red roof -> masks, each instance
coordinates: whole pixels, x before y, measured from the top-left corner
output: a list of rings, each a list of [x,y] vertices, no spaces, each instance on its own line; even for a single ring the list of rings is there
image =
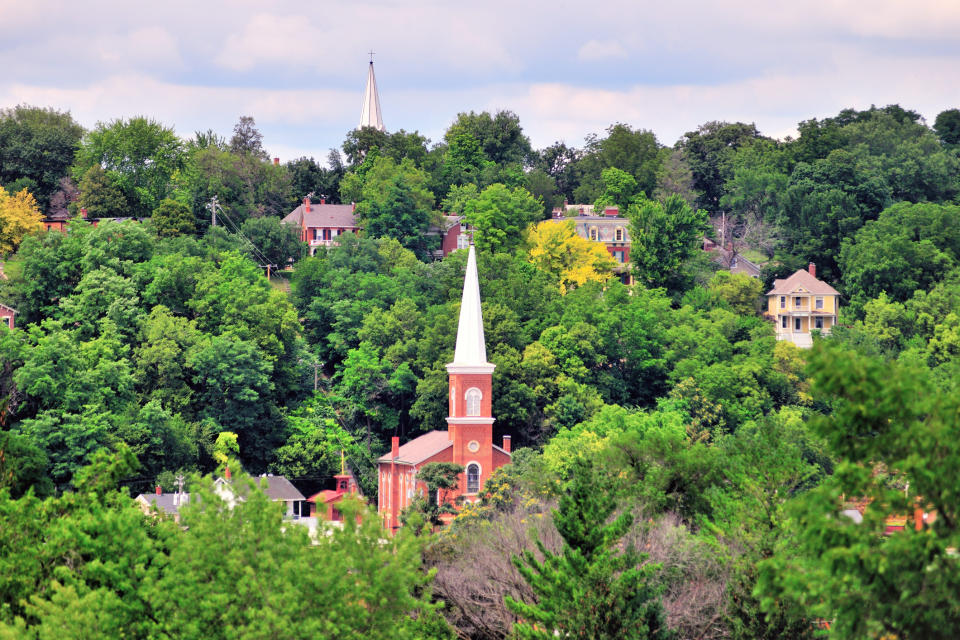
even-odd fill
[[[435,430],[420,436],[408,442],[400,447],[398,462],[410,464],[417,464],[452,446],[448,431]],[[393,460],[389,453],[377,459],[379,463],[388,463]]]
[[[307,499],[307,502],[318,503],[327,503],[343,495],[343,493],[335,490],[323,490]]]
[[[839,295],[839,292],[828,284],[816,278],[806,270],[802,269],[797,271],[786,279],[779,279],[774,281],[773,288],[765,295],[786,295],[797,292],[801,289],[808,293],[818,295]]]

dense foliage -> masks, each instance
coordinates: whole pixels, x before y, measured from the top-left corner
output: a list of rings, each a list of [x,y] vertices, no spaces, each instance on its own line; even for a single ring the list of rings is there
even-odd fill
[[[89,634],[112,637],[451,637],[446,619],[463,638],[551,637],[554,629],[575,637],[809,638],[829,627],[834,637],[946,637],[955,622],[954,548],[956,381],[960,372],[960,115],[945,110],[930,127],[914,112],[892,105],[801,122],[797,139],[770,140],[749,123],[708,122],[665,148],[650,131],[618,122],[577,148],[561,143],[534,150],[514,113],[461,113],[436,144],[416,132],[355,130],[326,158],[273,163],[252,118],[243,116],[228,139],[210,130],[184,140],[163,124],[137,116],[82,130],[67,113],[24,106],[0,111],[0,302],[17,310],[16,328],[0,333],[0,638]],[[477,247],[487,351],[493,373],[494,440],[513,435],[514,463],[495,471],[478,504],[425,504],[406,514],[409,532],[387,542],[369,514],[313,546],[254,490],[231,512],[203,478],[234,457],[247,473],[284,473],[306,494],[328,487],[344,456],[367,496],[376,495],[375,461],[395,434],[403,441],[446,425],[447,364],[453,356],[465,252],[436,257],[443,214],[461,216]],[[777,339],[759,310],[771,282],[811,263],[841,294],[840,323],[808,353]],[[364,230],[310,256],[297,231],[279,220],[305,199],[353,202]],[[575,233],[577,207],[617,208],[631,237],[630,266],[618,267],[604,247]],[[182,511],[184,528],[140,514],[128,494],[173,487],[181,473],[201,500]],[[913,517],[915,509],[930,515],[920,529],[884,535],[886,518]],[[723,270],[742,257],[762,268],[761,280]],[[440,495],[458,469],[439,467],[425,472]],[[454,510],[454,523],[435,536],[420,526]],[[73,217],[64,231],[41,231],[40,216]],[[840,513],[868,503],[862,524]],[[721,246],[714,254],[700,250],[705,236]]]

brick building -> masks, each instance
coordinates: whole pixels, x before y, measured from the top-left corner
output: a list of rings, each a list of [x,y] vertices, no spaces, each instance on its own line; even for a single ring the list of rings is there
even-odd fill
[[[461,304],[454,361],[446,365],[449,376],[448,429],[431,431],[400,446],[398,438],[393,437],[391,453],[378,459],[378,511],[387,529],[394,530],[400,526],[399,515],[412,501],[416,495],[425,495],[427,486],[416,478],[418,470],[430,462],[450,462],[464,466],[464,472],[460,474],[457,487],[445,493],[444,497],[452,501],[460,497],[468,501],[477,501],[484,483],[496,469],[510,462],[510,436],[504,436],[502,448],[493,444],[492,387],[492,374],[495,366],[487,361],[485,346],[475,248],[470,245]]]
[[[572,220],[577,234],[583,238],[604,244],[606,249],[617,263],[614,271],[625,284],[630,284],[632,280],[629,267],[631,243],[629,233],[629,220],[620,216],[617,206],[607,207],[601,216],[595,213],[592,205],[566,205],[565,207],[554,209],[552,219],[556,221]]]

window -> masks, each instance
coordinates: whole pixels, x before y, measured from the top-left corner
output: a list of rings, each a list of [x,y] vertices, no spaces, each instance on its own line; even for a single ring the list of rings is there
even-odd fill
[[[824,301],[823,297],[816,297],[815,300],[815,308],[821,311],[824,307]]]
[[[624,251],[612,251],[612,255],[618,263],[625,263],[625,255]]]
[[[470,235],[466,233],[462,233],[457,236],[457,249],[464,249],[469,247],[470,239]]]
[[[823,330],[823,318],[815,318],[815,328],[819,330]]]
[[[480,466],[476,463],[469,463],[466,470],[467,484],[466,492],[469,494],[475,494],[479,492],[480,486]]]
[[[780,308],[783,309],[786,307],[786,296],[780,296]]]
[[[591,227],[589,230],[589,239],[595,241],[599,240],[598,239],[598,231],[597,227]]]
[[[788,320],[787,316],[782,316],[781,319],[781,327],[784,329],[788,328]]]
[[[618,227],[615,231],[615,241],[620,242],[624,241],[623,240],[623,229]]]
[[[801,331],[801,318],[795,318],[794,321],[794,330],[797,331]]]
[[[800,297],[795,297],[794,302],[794,307],[796,308],[800,308],[802,304],[802,300],[804,300]]]
[[[328,242],[331,238],[331,233],[330,229],[323,229],[322,232],[322,239]]]
[[[468,389],[465,395],[466,409],[466,416],[480,416],[482,393],[478,388],[473,387],[473,388]]]

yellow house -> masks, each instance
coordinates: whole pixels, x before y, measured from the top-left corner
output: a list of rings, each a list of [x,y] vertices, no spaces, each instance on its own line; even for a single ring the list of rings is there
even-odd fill
[[[827,335],[837,322],[839,306],[838,302],[839,294],[833,287],[816,278],[815,266],[812,262],[807,270],[799,270],[787,278],[774,281],[774,286],[767,294],[768,306],[766,316],[775,322],[777,339],[790,341],[802,348],[809,348],[812,344],[812,332],[817,330]]]

